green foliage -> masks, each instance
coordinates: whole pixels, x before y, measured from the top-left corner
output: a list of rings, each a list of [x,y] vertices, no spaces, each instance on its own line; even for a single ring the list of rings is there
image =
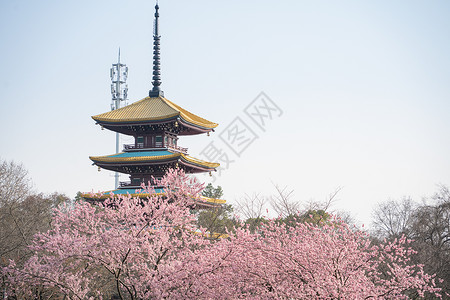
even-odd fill
[[[214,234],[225,234],[235,226],[237,222],[234,218],[233,214],[234,208],[230,205],[224,204],[217,207],[208,209],[202,210],[197,213],[197,219],[198,225],[206,229],[209,233]],[[205,188],[202,193],[203,196],[208,197],[214,199],[220,199],[223,195],[223,189],[219,186],[215,188],[210,182]]]
[[[223,191],[221,187],[222,186],[219,186],[216,188],[215,189],[211,183],[207,183],[209,184],[206,186],[202,192],[202,195],[209,198],[216,199],[221,199],[221,198],[223,195]]]
[[[325,223],[329,223],[328,221],[330,220],[331,216],[326,211],[322,210],[309,210],[307,211],[301,215],[302,222],[306,222],[316,224]]]
[[[74,202],[77,203],[84,200],[83,196],[82,198],[82,193],[79,191],[78,191],[74,199]]]
[[[209,233],[220,234],[225,234],[234,227],[237,223],[233,216],[233,209],[232,205],[227,205],[225,204],[218,207],[204,210],[198,212],[198,225],[206,229]]]
[[[326,212],[327,211],[321,210],[313,210],[311,209],[301,214],[291,214],[283,218],[280,218],[275,221],[279,224],[285,224],[289,227],[294,227],[301,223],[310,223],[316,225],[326,224],[329,225],[331,224],[331,215]],[[245,221],[245,224],[249,226],[249,230],[252,232],[258,231],[256,230],[263,225],[268,223],[267,219],[263,217],[258,217],[256,218],[250,218]]]
[[[294,227],[301,223],[308,223],[316,225],[325,225],[323,224],[331,225],[330,219],[331,217],[326,211],[322,210],[316,210],[310,209],[301,214],[292,214],[278,220],[279,223],[283,223],[290,227]]]
[[[63,204],[70,204],[74,201],[68,197],[64,194],[59,194],[61,193],[54,192],[53,194],[47,195],[45,197],[49,203],[51,208],[56,208]]]

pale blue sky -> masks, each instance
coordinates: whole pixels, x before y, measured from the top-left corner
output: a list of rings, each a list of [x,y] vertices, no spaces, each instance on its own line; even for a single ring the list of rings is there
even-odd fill
[[[372,207],[378,202],[409,195],[418,201],[436,190],[436,184],[450,184],[450,1],[205,1],[161,1],[162,66],[163,88],[167,98],[197,114],[220,124],[213,136],[183,137],[179,145],[189,147],[191,155],[199,157],[202,149],[211,141],[220,142],[219,133],[237,116],[244,118],[243,110],[262,90],[284,111],[283,115],[268,124],[266,132],[255,130],[259,137],[215,182],[223,187],[230,203],[244,193],[273,193],[272,182],[292,187],[298,200],[322,200],[337,187],[343,187],[334,208],[350,211],[360,222],[368,223]],[[0,0],[0,82],[1,112],[0,157],[24,163],[30,172],[37,190],[45,192],[60,191],[72,196],[78,191],[112,189],[115,180],[109,171],[96,172],[87,156],[114,153],[114,134],[100,129],[89,116],[110,110],[109,67],[116,62],[118,47],[122,48],[122,61],[129,66],[129,98],[131,103],[146,96],[150,87],[152,27],[154,1],[18,1]]]

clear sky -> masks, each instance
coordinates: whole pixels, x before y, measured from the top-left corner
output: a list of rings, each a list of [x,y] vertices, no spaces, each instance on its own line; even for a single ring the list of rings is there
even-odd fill
[[[372,207],[381,201],[409,196],[418,201],[434,192],[437,184],[450,184],[450,1],[303,1],[295,0],[273,1],[203,1],[160,0],[163,89],[167,98],[185,108],[220,125],[212,136],[182,137],[180,145],[188,147],[192,156],[202,158],[202,150],[212,142],[234,161],[213,182],[224,187],[226,199],[231,203],[245,193],[268,195],[274,192],[273,183],[295,189],[295,198],[302,201],[323,200],[338,187],[343,187],[333,208],[350,211],[359,222],[369,223]],[[121,48],[122,60],[129,68],[129,103],[145,98],[150,87],[154,1],[83,0],[51,1],[0,0],[0,86],[1,108],[0,158],[22,162],[29,171],[37,190],[44,192],[63,192],[73,197],[77,191],[105,190],[114,187],[113,173],[107,171],[97,172],[88,156],[112,154],[115,149],[114,133],[100,130],[90,116],[108,111],[111,103],[109,69],[117,60],[117,51]],[[243,111],[263,90],[282,112],[265,123],[264,132]],[[238,157],[221,139],[236,118],[252,130],[257,137]],[[199,176],[201,180],[210,181],[209,176]]]

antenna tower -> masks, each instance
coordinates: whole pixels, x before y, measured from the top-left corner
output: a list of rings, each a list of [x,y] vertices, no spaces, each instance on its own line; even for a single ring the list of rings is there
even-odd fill
[[[128,86],[126,82],[128,75],[128,67],[120,62],[120,49],[119,47],[118,62],[115,64],[113,64],[110,70],[110,75],[112,83],[111,88],[112,99],[111,110],[115,110],[120,108],[122,102],[126,103],[127,98]],[[119,188],[119,173],[115,171],[115,189]],[[119,134],[117,131],[116,136],[116,153],[119,153]]]

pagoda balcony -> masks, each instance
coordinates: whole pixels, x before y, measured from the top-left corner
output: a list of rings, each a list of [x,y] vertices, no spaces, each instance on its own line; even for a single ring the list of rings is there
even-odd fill
[[[130,181],[122,181],[120,182],[119,183],[119,188],[131,188],[142,189],[142,183],[139,184],[133,183]],[[158,184],[152,184],[152,188],[161,188],[164,187]]]
[[[187,154],[188,148],[181,147],[176,145],[167,145],[166,147],[171,150],[185,154]]]
[[[150,147],[144,147],[144,145],[142,144],[134,145],[136,144],[124,144],[124,148],[125,152],[127,150],[133,150],[146,149]]]
[[[163,147],[151,147],[145,146],[142,144],[134,145],[136,144],[125,144],[124,147],[124,151],[131,151],[149,149],[153,150],[157,149],[159,149],[157,150],[166,148],[173,151],[178,152],[185,154],[187,154],[188,148],[181,147],[176,145],[166,145]]]
[[[119,185],[120,188],[129,188],[133,187],[140,188],[142,187],[140,185],[132,184],[131,181],[126,181],[124,182],[120,182]]]

